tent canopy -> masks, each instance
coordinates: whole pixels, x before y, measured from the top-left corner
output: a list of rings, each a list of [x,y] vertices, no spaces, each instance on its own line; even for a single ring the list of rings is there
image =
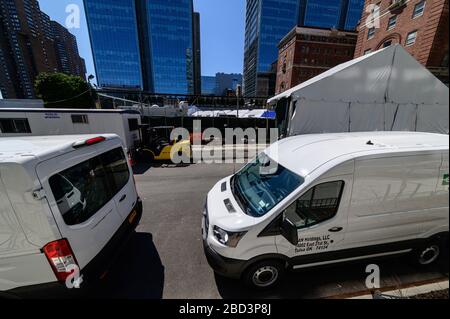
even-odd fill
[[[399,45],[395,45],[366,55],[339,65],[303,83],[270,99],[268,103],[273,104],[285,98],[291,98],[292,104],[292,116],[289,120],[289,135],[310,133],[333,132],[386,130],[400,130],[448,133],[448,121],[449,89]]]

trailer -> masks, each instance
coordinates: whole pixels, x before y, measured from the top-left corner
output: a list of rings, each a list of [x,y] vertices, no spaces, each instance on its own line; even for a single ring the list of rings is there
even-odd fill
[[[60,135],[99,134],[104,134],[109,133],[118,135],[122,140],[129,155],[139,143],[139,127],[141,124],[141,116],[139,112],[131,110],[78,109],[19,108],[0,108],[0,137],[37,136]]]

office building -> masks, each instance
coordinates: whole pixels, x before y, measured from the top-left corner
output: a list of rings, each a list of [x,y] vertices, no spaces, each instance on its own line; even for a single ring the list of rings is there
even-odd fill
[[[245,40],[244,51],[244,96],[269,96],[274,94],[274,74],[278,52],[278,44],[285,35],[296,26],[304,26],[346,30],[354,30],[361,14],[365,0],[247,0]]]
[[[194,94],[196,88],[196,82],[200,80],[200,44],[198,36],[199,30],[199,16],[194,14],[192,0],[178,0],[174,1],[160,0],[84,0],[85,8],[91,40],[93,54],[99,86],[110,88],[137,89],[154,93],[181,94]]]
[[[295,27],[282,40],[279,45],[279,50],[277,70],[275,95],[281,93],[303,82],[308,80],[337,65],[353,59],[357,38],[357,33],[353,31],[341,31],[326,29],[303,27]]]
[[[428,68],[435,76],[448,85],[449,81],[448,79],[449,25],[449,7],[448,0],[412,0],[408,1],[400,0],[389,0],[375,1],[367,0],[365,6],[378,5],[373,10],[379,11],[380,18],[379,22],[379,26],[367,23],[368,13],[364,13],[358,28],[359,34],[355,54],[355,58],[394,44],[400,44],[404,46],[406,50],[422,64]]]
[[[201,93],[203,95],[208,95],[212,96],[216,95],[216,77],[214,76],[202,76],[201,79],[201,84],[202,88]]]
[[[100,87],[128,89],[135,89],[140,90],[144,88],[143,77],[141,67],[141,60],[138,33],[138,26],[136,12],[135,0],[84,0],[84,4],[97,78],[97,82]]]
[[[149,91],[160,93],[183,94],[194,94],[194,61],[193,30],[194,26],[193,15],[193,4],[192,0],[179,0],[175,1],[159,0],[137,0],[138,6],[138,16],[139,26],[141,33],[141,40],[140,40],[144,73],[144,88]]]
[[[237,74],[233,73],[229,74],[225,73],[216,73],[215,80],[216,78],[216,83],[215,94],[218,96],[225,96],[227,91],[231,90],[235,92],[237,88],[238,85],[242,85],[242,74]]]

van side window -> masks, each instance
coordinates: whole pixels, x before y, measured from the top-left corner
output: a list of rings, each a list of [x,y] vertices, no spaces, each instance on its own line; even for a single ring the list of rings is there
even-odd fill
[[[284,214],[290,220],[300,229],[312,226],[333,218],[336,214],[338,210],[340,201],[345,183],[342,181],[335,181],[317,185],[308,191],[287,208]]]
[[[107,175],[111,176],[111,184],[112,192],[115,194],[121,190],[129,181],[130,175],[126,159],[125,160],[124,154],[121,148],[105,153],[101,157]]]
[[[116,194],[128,183],[130,176],[126,159],[122,148],[117,148],[83,162],[50,177],[49,183],[57,205],[65,223],[70,226],[79,224],[85,222],[106,204],[113,199]]]

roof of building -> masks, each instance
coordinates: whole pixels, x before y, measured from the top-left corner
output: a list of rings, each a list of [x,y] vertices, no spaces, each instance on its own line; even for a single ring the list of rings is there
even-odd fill
[[[296,26],[289,31],[289,33],[284,36],[280,41],[278,47],[282,46],[290,39],[294,36],[298,34],[324,36],[331,37],[329,36],[340,37],[351,36],[356,38],[359,32],[354,31],[334,29],[325,28],[317,27],[301,26]]]
[[[356,158],[379,154],[414,152],[428,150],[448,150],[449,144],[449,139],[447,135],[429,133],[407,132],[359,132],[354,133],[311,134],[295,136],[284,139],[270,146],[266,151],[269,156],[283,166],[296,173],[305,177],[323,165],[332,161],[343,162]]]
[[[0,112],[10,112],[43,113],[88,113],[111,114],[140,114],[137,110],[114,109],[78,109],[56,108],[0,108]]]

